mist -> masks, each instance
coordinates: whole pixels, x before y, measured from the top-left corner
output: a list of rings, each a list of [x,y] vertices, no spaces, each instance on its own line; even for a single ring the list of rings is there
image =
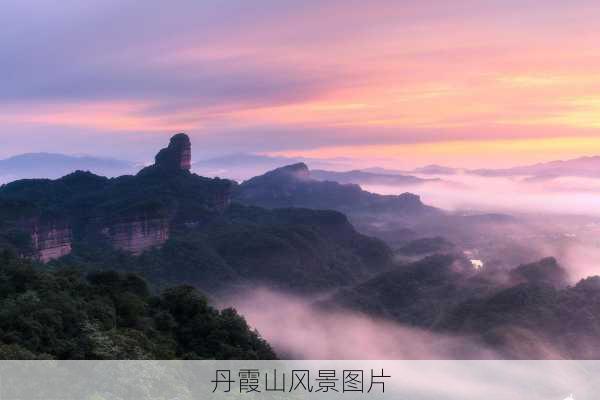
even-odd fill
[[[424,235],[433,234],[438,231],[448,239],[470,251],[485,242],[489,259],[491,253],[497,253],[494,257],[503,258],[515,263],[532,262],[542,257],[553,256],[568,270],[572,283],[587,277],[600,274],[600,241],[597,239],[600,229],[600,179],[573,177],[561,177],[545,179],[530,179],[526,177],[488,177],[465,174],[439,176],[440,181],[427,182],[417,187],[362,186],[366,190],[382,194],[398,194],[408,190],[420,195],[423,202],[445,210],[456,216],[463,216],[491,213],[505,214],[513,218],[511,221],[465,224],[456,219],[431,225],[431,220],[415,229]]]
[[[233,306],[246,318],[250,325],[254,328],[273,346],[279,357],[286,359],[364,359],[381,360],[392,359],[403,360],[494,359],[513,358],[518,354],[535,359],[561,359],[560,353],[549,343],[541,338],[535,341],[536,345],[523,348],[522,341],[523,336],[532,337],[533,333],[517,329],[509,335],[502,354],[484,345],[477,336],[464,336],[436,333],[426,330],[407,326],[387,320],[379,319],[345,309],[324,307],[314,300],[315,296],[302,297],[259,287],[219,301],[219,307]]]
[[[458,174],[447,176],[436,176],[441,180],[425,182],[417,187],[408,187],[373,185],[363,185],[364,190],[382,194],[397,194],[408,190],[420,195],[425,203],[450,211],[473,210],[489,212],[524,213],[578,214],[583,215],[600,216],[600,209],[596,207],[600,199],[600,179],[573,177],[565,177],[543,180],[531,180],[525,177],[488,177],[465,174]]]

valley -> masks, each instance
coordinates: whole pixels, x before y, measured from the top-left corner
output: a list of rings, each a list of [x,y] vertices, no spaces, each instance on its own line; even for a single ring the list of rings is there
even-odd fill
[[[356,329],[356,340],[369,340],[377,326],[404,335],[428,335],[421,354],[411,353],[401,345],[390,354],[421,358],[438,357],[461,358],[599,358],[600,344],[594,338],[600,316],[600,286],[596,274],[599,221],[589,216],[448,210],[427,205],[417,193],[381,194],[366,191],[356,183],[334,181],[337,175],[315,174],[304,162],[281,167],[239,183],[228,179],[203,177],[191,172],[192,147],[188,135],[178,134],[156,155],[155,162],[135,174],[109,178],[77,170],[57,179],[30,179],[11,182],[0,187],[0,241],[5,267],[12,271],[40,270],[42,274],[60,274],[77,270],[78,285],[93,285],[96,274],[108,274],[117,280],[135,276],[146,281],[142,302],[188,286],[208,296],[209,307],[234,307],[249,316],[248,325],[265,333],[276,354],[285,357],[324,357],[331,354],[302,353],[292,337],[286,342],[269,324],[296,317],[294,312],[275,315],[280,308],[298,310],[320,340],[319,322],[310,320],[311,309],[324,321],[354,321],[355,327],[328,325],[327,330]],[[108,302],[118,322],[105,329],[91,311],[79,315],[81,326],[92,326],[116,347],[120,337],[109,335],[128,326],[119,324],[121,301],[116,298]],[[4,339],[14,352],[32,357],[73,357],[54,348],[47,355],[31,343]],[[30,285],[7,292],[7,296],[21,296],[32,291],[38,296],[52,294]],[[130,357],[135,351],[155,353],[138,343],[128,352],[112,351],[108,357]],[[138,329],[153,338],[161,328],[156,316],[155,321]],[[169,350],[170,357],[181,357],[180,343]],[[191,357],[212,355],[190,347]],[[3,337],[19,327],[0,327]],[[345,358],[355,353],[335,351],[336,358]],[[567,331],[561,331],[563,320],[569,320]],[[32,272],[27,272],[34,283],[40,279]],[[440,343],[451,343],[451,349],[444,349]],[[67,327],[58,323],[56,334]],[[272,299],[273,305],[264,305],[264,299]],[[15,285],[14,277],[5,284]]]

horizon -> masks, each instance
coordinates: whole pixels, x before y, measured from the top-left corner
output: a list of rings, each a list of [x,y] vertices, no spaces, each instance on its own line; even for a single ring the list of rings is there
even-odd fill
[[[399,172],[414,172],[413,170],[426,167],[446,167],[464,171],[483,169],[498,169],[529,166],[555,162],[563,162],[594,158],[600,158],[600,153],[591,155],[575,156],[573,158],[551,159],[523,164],[517,164],[495,168],[491,166],[480,166],[468,167],[460,165],[444,164],[433,162],[421,164],[411,165],[406,170],[402,171],[400,167],[396,168],[392,165],[369,163],[356,164],[350,159],[341,157],[333,158],[322,158],[299,155],[292,155],[260,153],[231,152],[233,153],[223,153],[204,158],[194,157],[194,153],[192,153],[192,164],[200,164],[206,161],[210,161],[237,156],[250,156],[265,157],[265,159],[280,160],[292,163],[301,162],[306,163],[310,169],[325,169],[320,167],[316,168],[311,168],[310,162],[320,163],[325,163],[346,162],[331,170],[340,171],[365,170],[376,168],[380,168],[392,170],[396,169]],[[30,152],[15,154],[0,158],[0,162],[23,156],[40,155],[61,156],[77,158],[89,158],[106,161],[123,162],[131,164],[134,166],[142,167],[154,163],[154,156],[145,160],[128,158],[119,158],[108,155],[98,155],[91,153],[73,153],[41,151],[30,151]]]
[[[94,2],[86,6],[9,0],[0,19],[6,32],[0,40],[4,60],[0,72],[7,78],[0,99],[0,159],[28,152],[83,154],[134,161],[151,160],[155,151],[173,132],[186,131],[195,143],[196,161],[239,152],[324,159],[348,157],[357,164],[402,169],[434,164],[465,168],[500,168],[600,154],[599,115],[600,60],[594,50],[600,35],[596,22],[600,4],[590,0],[580,0],[567,4],[554,0],[543,3],[490,0],[485,2],[468,0],[446,4],[433,1],[399,3],[385,0],[367,4],[357,1],[304,2],[300,4],[263,0],[252,5],[209,1],[181,3],[178,7],[162,7],[156,2]],[[96,26],[110,26],[100,32]]]

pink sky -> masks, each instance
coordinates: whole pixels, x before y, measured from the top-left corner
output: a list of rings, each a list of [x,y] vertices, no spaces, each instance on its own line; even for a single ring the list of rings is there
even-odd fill
[[[6,35],[1,36],[3,89],[0,94],[0,158],[21,152],[48,151],[110,155],[132,159],[147,158],[172,132],[187,131],[193,138],[197,157],[242,151],[317,157],[350,157],[366,163],[403,167],[434,163],[452,164],[458,166],[509,165],[600,153],[600,4],[596,1],[467,0],[461,1],[369,1],[345,0],[292,2],[269,0],[246,3],[227,1],[184,1],[176,6],[162,2],[106,1],[77,5],[9,0],[0,20]]]

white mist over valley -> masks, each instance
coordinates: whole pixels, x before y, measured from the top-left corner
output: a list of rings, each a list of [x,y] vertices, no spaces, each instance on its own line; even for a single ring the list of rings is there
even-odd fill
[[[596,354],[597,341],[576,330],[579,345],[573,349],[568,338],[550,334],[555,316],[540,323],[550,325],[541,332],[520,318],[518,309],[502,311],[497,322],[487,307],[505,307],[501,298],[511,291],[524,291],[509,298],[534,295],[543,285],[559,303],[542,307],[569,307],[570,297],[580,297],[596,283],[585,279],[600,274],[600,188],[600,176],[588,164],[600,164],[596,158],[522,167],[506,170],[468,170],[434,165],[407,171],[379,168],[349,169],[348,160],[297,159],[240,155],[180,164],[198,174],[238,180],[231,192],[233,203],[256,205],[304,219],[302,209],[335,210],[344,213],[309,216],[307,228],[315,224],[346,247],[333,250],[321,243],[307,261],[301,251],[290,261],[286,242],[291,222],[284,222],[279,229],[286,239],[265,237],[266,243],[247,244],[249,239],[239,238],[241,275],[238,282],[206,272],[216,287],[201,281],[177,278],[177,282],[197,284],[222,308],[233,305],[282,357],[320,359],[428,359],[561,358],[571,350],[580,357]],[[140,164],[100,158],[29,154],[0,161],[0,174],[7,182],[17,178],[56,178],[73,169],[111,176],[148,173],[159,167],[150,166],[138,173]],[[129,238],[125,231],[117,234],[119,246],[143,255],[143,251],[168,240],[168,227],[159,218],[150,223],[161,230],[147,239],[141,231]],[[225,259],[238,252],[225,240]],[[66,242],[57,254],[70,253],[71,245]],[[286,271],[282,265],[292,261],[295,271]],[[196,221],[185,226],[187,230],[203,224]],[[265,261],[271,270],[260,272]],[[302,238],[295,246],[308,246]],[[49,250],[48,259],[55,257],[55,250]],[[471,332],[470,325],[484,325]],[[226,201],[218,200],[219,207],[226,207]],[[308,234],[299,232],[295,241]],[[370,241],[371,249],[360,249]],[[346,251],[359,252],[349,257]]]

